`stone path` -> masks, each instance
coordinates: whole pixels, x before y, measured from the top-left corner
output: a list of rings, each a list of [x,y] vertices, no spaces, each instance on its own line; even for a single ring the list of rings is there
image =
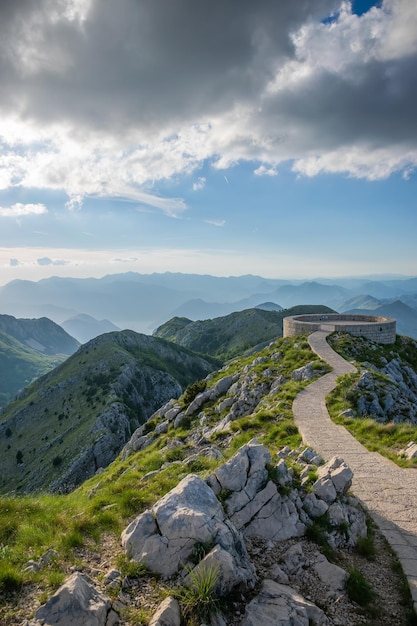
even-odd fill
[[[308,340],[314,352],[333,367],[333,371],[315,381],[298,394],[293,404],[294,418],[305,443],[317,450],[324,458],[328,459],[335,455],[342,457],[354,472],[352,491],[362,502],[398,556],[408,581],[413,600],[414,609],[417,614],[417,470],[400,468],[392,462],[375,452],[370,452],[363,446],[342,426],[334,424],[330,418],[325,405],[325,396],[336,386],[336,378],[342,374],[354,372],[356,368],[335,352],[326,341],[329,330],[324,328],[309,335]]]

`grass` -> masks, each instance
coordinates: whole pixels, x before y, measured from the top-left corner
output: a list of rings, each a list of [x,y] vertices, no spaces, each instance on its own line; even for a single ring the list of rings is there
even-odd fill
[[[219,568],[205,563],[203,563],[194,569],[189,569],[188,572],[189,583],[179,588],[175,594],[181,606],[182,612],[187,624],[196,625],[206,622],[219,608],[219,598],[216,593],[216,587],[218,583],[219,575]]]
[[[372,587],[360,571],[360,570],[354,567],[349,570],[346,582],[346,588],[347,594],[350,600],[357,603],[362,607],[369,605],[375,598],[375,593]]]

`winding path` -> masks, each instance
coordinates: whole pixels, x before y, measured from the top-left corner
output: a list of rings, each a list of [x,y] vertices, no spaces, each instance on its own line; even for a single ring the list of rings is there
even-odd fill
[[[403,469],[374,451],[370,452],[361,444],[343,427],[332,422],[326,408],[325,397],[336,385],[337,376],[356,371],[355,367],[335,352],[326,341],[329,331],[324,328],[309,335],[308,340],[311,347],[316,354],[333,367],[332,371],[311,384],[299,393],[293,403],[294,418],[305,442],[327,459],[335,455],[342,456],[354,473],[352,491],[362,502],[398,556],[410,587],[415,612],[417,613],[417,472],[413,469]]]

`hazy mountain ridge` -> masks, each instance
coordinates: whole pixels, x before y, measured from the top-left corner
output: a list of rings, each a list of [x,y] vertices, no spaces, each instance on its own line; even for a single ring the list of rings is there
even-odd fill
[[[57,491],[67,491],[95,473],[98,468],[107,466],[117,455],[134,430],[168,399],[179,396],[186,386],[215,369],[217,363],[207,361],[185,349],[162,340],[130,331],[123,331],[102,335],[84,345],[61,365],[32,384],[13,402],[3,409],[0,419],[0,439],[3,443],[0,491],[29,491],[48,488]]]
[[[99,279],[49,278],[36,282],[15,280],[0,288],[0,295],[2,312],[20,316],[46,316],[60,323],[75,315],[86,314],[99,319],[106,318],[119,327],[149,333],[172,317],[186,317],[193,320],[210,318],[255,306],[261,302],[270,301],[287,308],[301,304],[321,304],[337,310],[349,299],[364,294],[380,299],[400,299],[404,294],[411,298],[417,294],[417,278],[410,278],[377,280],[363,279],[324,279],[315,281],[268,279],[257,276],[219,277],[203,275],[171,273],[155,274],[130,273],[111,275]]]
[[[108,320],[98,320],[86,314],[79,314],[64,321],[60,324],[65,330],[82,344],[94,338],[99,335],[109,332],[111,332],[122,330]]]

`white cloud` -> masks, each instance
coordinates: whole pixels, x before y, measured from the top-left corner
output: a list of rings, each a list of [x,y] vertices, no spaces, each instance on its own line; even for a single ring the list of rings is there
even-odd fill
[[[42,266],[46,266],[50,265],[57,266],[64,266],[70,264],[70,260],[58,259],[53,259],[49,257],[41,257],[36,260],[37,265]]]
[[[216,1],[191,8],[189,1],[136,3],[131,0],[40,0],[36,3],[4,3],[0,8],[0,38],[2,97],[0,104],[0,190],[15,187],[63,190],[69,195],[68,210],[79,210],[85,197],[117,197],[156,208],[171,216],[179,216],[187,207],[181,198],[166,199],[153,192],[156,182],[194,174],[208,158],[218,170],[228,168],[243,160],[261,162],[255,175],[274,175],[280,162],[292,160],[298,173],[345,172],[354,177],[381,178],[399,170],[407,171],[417,164],[417,130],[415,125],[417,33],[416,0],[386,0],[360,17],[352,14],[349,1],[325,0],[303,4],[293,0],[244,2],[237,13],[233,4]],[[192,186],[195,191],[202,189],[206,181],[201,175]],[[330,24],[322,20],[333,12],[338,17]],[[229,27],[219,29],[219,22]]]
[[[277,176],[278,172],[277,171],[274,167],[267,167],[264,165],[260,165],[255,171],[254,169],[254,174],[258,176]]]
[[[225,225],[226,221],[223,219],[221,220],[203,220],[208,224],[213,225],[217,227],[222,227]]]
[[[0,207],[0,217],[6,217],[19,218],[24,216],[33,215],[39,215],[47,213],[48,211],[45,205],[41,204],[27,204],[17,203],[9,207]]]
[[[206,177],[199,177],[196,182],[194,182],[192,187],[195,192],[204,188],[206,183]]]

